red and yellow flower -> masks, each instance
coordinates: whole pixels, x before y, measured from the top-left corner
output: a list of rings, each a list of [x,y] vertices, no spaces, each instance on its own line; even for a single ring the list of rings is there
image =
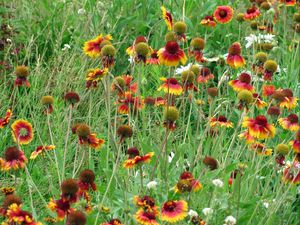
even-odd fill
[[[9,147],[5,150],[3,158],[0,158],[0,166],[2,171],[7,171],[12,170],[10,169],[16,170],[20,168],[24,168],[26,163],[27,163],[27,159],[23,151],[20,150],[16,147]]]
[[[297,2],[295,1],[297,0],[280,0],[280,2],[287,6],[295,6]]]
[[[268,97],[273,95],[276,89],[277,88],[273,85],[263,85],[262,90],[263,95],[264,97]]]
[[[161,211],[161,217],[162,221],[166,221],[170,223],[176,223],[180,221],[185,219],[186,216],[187,218],[188,206],[187,201],[181,200],[176,201],[170,200],[163,204]]]
[[[268,124],[267,118],[264,116],[258,116],[254,119],[250,119],[252,118],[245,117],[242,124],[242,127],[247,127],[249,132],[250,136],[260,139],[265,139],[274,137],[275,135],[276,130],[274,125],[272,124]]]
[[[265,147],[265,145],[259,142],[256,142],[251,145],[251,149],[255,151],[258,155],[261,155],[268,156],[272,154],[272,149],[268,148]]]
[[[282,178],[285,183],[299,184],[300,182],[300,165],[298,161],[296,159],[291,165],[287,165],[283,172],[283,176]]]
[[[211,127],[215,127],[217,126],[231,128],[233,127],[233,123],[228,120],[227,119],[225,116],[219,116],[217,117],[212,117],[210,120],[210,125]]]
[[[292,149],[293,149],[295,153],[300,153],[300,132],[299,130],[296,134],[295,140],[290,141],[289,143],[292,147]]]
[[[6,112],[6,114],[4,118],[0,118],[0,129],[5,127],[9,122],[11,118],[12,114],[12,112],[9,108]]]
[[[151,197],[146,195],[146,196],[141,197],[137,196],[134,196],[133,201],[136,206],[142,208],[149,210],[157,210],[157,206],[155,206],[155,202],[154,198]]]
[[[176,66],[180,63],[184,65],[186,63],[187,59],[187,58],[184,52],[180,47],[177,42],[173,41],[168,41],[170,42],[167,42],[164,48],[159,49],[157,53],[159,61],[161,65],[172,66]]]
[[[159,216],[159,211],[155,209],[148,210],[146,209],[141,208],[135,213],[134,217],[136,221],[140,224],[145,225],[158,225],[160,224],[156,221]]]
[[[87,74],[86,77],[86,88],[95,87],[93,88],[97,87],[98,82],[107,74],[108,70],[107,68],[101,69],[97,68],[95,69],[90,69]]]
[[[257,8],[254,4],[253,6],[247,9],[246,13],[244,13],[244,19],[247,20],[252,20],[260,16],[260,12],[259,8]]]
[[[22,145],[23,144],[25,145],[30,143],[33,139],[34,136],[33,131],[32,125],[27,121],[22,119],[18,120],[16,120],[11,126],[13,139],[17,142]]]
[[[264,101],[262,100],[260,96],[256,93],[253,93],[253,98],[258,109],[261,109],[267,106],[268,104]]]
[[[166,93],[173,95],[181,95],[183,91],[183,89],[181,85],[179,83],[176,78],[163,78],[163,77],[159,79],[165,82],[158,88],[158,91],[162,90]]]
[[[101,33],[100,35],[96,37],[96,38],[86,42],[84,44],[83,50],[87,56],[88,55],[90,57],[96,57],[100,56],[101,50],[104,45],[102,44],[109,44],[112,39],[112,37],[110,34],[103,36]]]
[[[234,10],[229,6],[218,6],[214,12],[213,14],[214,18],[218,23],[222,24],[229,23],[232,19],[234,14]]]
[[[246,144],[250,144],[254,142],[255,140],[255,138],[249,134],[249,131],[245,131],[243,132],[237,136],[240,136],[238,137],[245,140],[246,142]]]
[[[300,128],[298,116],[295,114],[291,114],[285,118],[282,118],[278,119],[278,121],[280,125],[283,129],[292,131],[294,132],[299,130]]]
[[[240,43],[236,42],[230,46],[228,51],[228,55],[226,59],[226,63],[231,67],[235,69],[242,67],[246,64],[246,62],[244,58],[240,55],[241,53],[241,47]]]
[[[118,106],[118,112],[121,114],[129,114],[130,110],[130,109],[134,111],[132,112],[135,112],[144,108],[144,100],[142,99],[138,96],[133,96],[131,92],[125,92],[124,97],[124,98],[118,100],[118,101],[121,105]]]
[[[70,212],[74,210],[75,209],[72,209],[69,201],[66,201],[62,199],[56,200],[50,199],[50,202],[48,203],[48,207],[51,211],[56,212],[57,216],[57,220],[61,221],[64,220],[65,216],[69,214]]]
[[[129,156],[129,158],[124,162],[123,166],[128,169],[133,168],[137,165],[143,164],[145,163],[149,163],[151,159],[154,155],[154,152],[150,152],[144,155],[140,155],[139,151],[135,147],[128,149],[127,153]]]
[[[35,151],[32,152],[30,158],[30,159],[34,159],[39,155],[41,154],[44,155],[46,151],[50,151],[56,148],[55,147],[54,145],[44,145],[42,146],[38,146]]]
[[[202,184],[193,177],[192,173],[185,171],[180,176],[179,180],[174,189],[175,193],[177,193],[192,192],[190,191],[196,192],[202,189]]]
[[[172,30],[173,26],[173,20],[172,15],[169,11],[168,12],[164,6],[161,6],[162,14],[162,16],[166,23],[168,28],[168,30]]]
[[[121,221],[120,220],[115,218],[116,219],[113,219],[108,222],[103,223],[100,225],[123,225]]]
[[[280,108],[286,108],[290,110],[295,108],[297,106],[298,98],[291,96],[289,97],[285,97],[284,100],[279,103]]]
[[[153,52],[151,54],[149,59],[147,59],[147,63],[150,64],[154,65],[158,65],[159,63],[158,51],[157,50],[153,50]]]
[[[234,91],[238,92],[242,90],[247,90],[253,93],[254,92],[254,88],[251,84],[251,76],[247,73],[241,73],[238,78],[239,79],[229,81],[229,83],[228,83],[234,90]]]
[[[126,53],[130,56],[134,56],[135,49],[135,45],[137,45],[139,43],[148,43],[148,41],[146,37],[144,36],[139,36],[137,37],[136,37],[134,41],[132,46],[131,46],[126,49]]]
[[[42,225],[42,223],[38,222],[35,221],[30,213],[21,209],[21,206],[17,204],[14,204],[10,205],[8,210],[7,211],[7,217],[9,222],[11,222],[8,224],[14,224],[31,225]]]
[[[111,87],[113,91],[116,91],[119,97],[124,97],[125,93],[127,92],[136,93],[137,89],[137,84],[136,82],[132,82],[133,78],[131,75],[123,75],[115,78],[112,84],[112,87]]]
[[[208,16],[210,15],[206,16],[205,15],[204,19],[201,20],[200,24],[207,27],[213,27],[213,29],[216,25],[216,21],[215,23],[213,16]]]
[[[203,68],[200,68],[199,76],[197,78],[197,82],[200,83],[206,83],[210,80],[214,79],[214,75],[211,73],[210,69],[206,67],[201,67]]]

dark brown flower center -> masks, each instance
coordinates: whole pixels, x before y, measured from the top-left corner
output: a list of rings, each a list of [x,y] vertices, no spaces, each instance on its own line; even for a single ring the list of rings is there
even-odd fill
[[[8,161],[18,160],[20,156],[20,151],[15,147],[10,147],[5,151],[4,156],[5,160]]]
[[[292,123],[298,123],[298,116],[295,114],[291,114],[286,118]]]
[[[217,121],[222,122],[227,122],[227,118],[224,116],[219,116],[217,119]]]
[[[266,126],[267,125],[267,121],[266,117],[262,116],[257,116],[255,120],[256,124],[260,125],[261,126]]]
[[[221,18],[225,18],[227,15],[228,14],[226,10],[222,9],[221,11],[220,9],[219,15]]]
[[[176,207],[176,203],[173,201],[168,201],[164,204],[163,208],[167,211],[174,211]]]
[[[180,49],[178,43],[174,41],[171,41],[167,42],[167,43],[165,47],[166,51],[171,54],[176,54],[179,50]]]

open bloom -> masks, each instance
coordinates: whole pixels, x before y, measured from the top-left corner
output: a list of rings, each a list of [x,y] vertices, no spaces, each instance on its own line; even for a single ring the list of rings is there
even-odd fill
[[[275,130],[276,130],[273,124],[268,124],[267,118],[264,116],[258,116],[254,119],[250,119],[252,118],[245,117],[242,124],[242,127],[247,127],[249,132],[250,136],[260,139],[265,139],[270,138],[275,136]]]
[[[267,106],[268,104],[264,101],[262,100],[260,96],[256,93],[253,93],[253,98],[258,109],[261,109]]]
[[[42,223],[38,222],[35,221],[30,213],[21,209],[21,206],[17,204],[12,204],[11,206],[10,204],[8,211],[7,209],[7,214],[8,220],[11,224],[15,224],[30,225],[42,225]]]
[[[260,12],[259,8],[257,8],[254,4],[253,6],[247,9],[246,13],[244,13],[244,19],[247,20],[252,20],[260,16]]]
[[[247,90],[253,93],[254,92],[254,88],[251,84],[251,76],[247,73],[241,73],[238,78],[239,79],[229,81],[229,83],[228,83],[234,90],[234,91],[238,92],[242,90]]]
[[[275,89],[276,89],[274,85],[263,85],[262,88],[262,92],[264,97],[268,97],[273,95],[275,91]]]
[[[295,153],[300,153],[300,132],[299,130],[296,134],[296,136],[295,140],[290,141],[290,143],[288,143],[292,146],[292,150],[293,149]]]
[[[200,83],[206,83],[210,80],[214,79],[214,75],[211,73],[210,69],[206,67],[202,67],[201,69],[200,67],[200,71],[197,78],[197,82]]]
[[[282,100],[279,104],[280,108],[286,108],[290,110],[295,108],[297,106],[298,98],[292,96],[288,96],[283,99],[285,100]]]
[[[215,23],[213,16],[208,16],[210,15],[206,16],[201,20],[200,24],[207,27],[213,27],[213,29],[216,25],[216,21]]]
[[[218,6],[214,12],[213,14],[214,18],[218,23],[223,24],[227,23],[231,21],[233,17],[234,11],[230,6]]]
[[[261,155],[268,156],[272,154],[272,149],[268,148],[265,148],[267,147],[263,144],[259,142],[256,142],[254,143],[250,146],[252,150],[253,150],[259,155]]]
[[[255,138],[249,134],[249,131],[245,131],[243,132],[237,136],[240,136],[238,137],[245,140],[246,142],[246,144],[250,144],[254,142],[255,140]]]
[[[163,221],[166,221],[170,223],[175,223],[185,219],[184,218],[188,216],[188,205],[186,201],[182,200],[175,201],[171,200],[169,200],[163,204],[161,211],[161,217]]]
[[[101,50],[104,45],[105,44],[109,44],[112,39],[112,36],[109,34],[105,36],[104,37],[101,33],[100,35],[96,37],[96,38],[86,42],[84,44],[83,50],[87,56],[88,55],[90,57],[96,57],[100,56]]]
[[[226,63],[231,67],[235,69],[242,67],[246,64],[246,62],[244,58],[240,55],[241,53],[241,47],[240,43],[236,42],[230,46],[228,51],[228,55],[226,59]]]
[[[158,89],[158,91],[162,90],[166,93],[174,95],[181,95],[183,91],[183,89],[181,85],[179,83],[176,78],[163,78],[163,77],[159,79],[164,82]]]
[[[146,210],[142,208],[135,213],[134,217],[137,222],[143,225],[159,225],[159,223],[155,220],[157,219],[159,215],[159,211],[155,209],[153,210]]]
[[[191,192],[191,191],[195,192],[199,191],[202,187],[201,183],[195,179],[191,173],[187,171],[186,171],[181,174],[178,182],[175,187],[175,192],[183,193],[186,192]]]
[[[217,126],[231,128],[233,127],[233,123],[227,120],[228,119],[224,116],[217,116],[219,117],[214,117],[210,119],[210,126],[213,127]]]
[[[136,112],[138,110],[143,109],[144,105],[144,100],[142,99],[138,96],[133,96],[132,93],[128,92],[125,92],[124,97],[124,98],[118,100],[118,101],[120,104],[118,107],[118,112],[121,114],[127,114],[130,112],[130,108],[133,112]]]
[[[116,219],[113,219],[108,222],[103,223],[100,225],[123,225],[121,221],[120,220],[115,218]]]
[[[90,69],[87,74],[86,77],[86,88],[95,87],[97,87],[98,82],[107,74],[108,70],[107,68],[102,69],[98,69],[98,68],[96,69]]]
[[[140,155],[139,150],[133,147],[128,149],[127,153],[129,156],[129,157],[126,161],[125,159],[124,165],[123,163],[124,168],[131,168],[135,167],[135,166],[140,164],[149,163],[151,159],[154,156],[154,152],[150,152],[144,155]]]
[[[300,128],[298,116],[295,114],[290,114],[288,117],[284,118],[282,118],[278,119],[278,121],[281,127],[286,130],[294,131],[298,131]]]
[[[173,41],[168,41],[170,42],[167,42],[164,48],[162,48],[157,52],[160,64],[168,66],[176,66],[180,63],[183,64],[185,64],[187,60],[187,58],[184,52],[180,47],[177,42]]]
[[[50,202],[48,203],[48,207],[51,211],[56,212],[57,216],[57,220],[62,221],[65,217],[68,214],[74,210],[72,209],[69,201],[66,201],[62,199],[56,200],[50,199]]]
[[[83,145],[87,145],[92,148],[95,149],[99,149],[104,144],[104,140],[100,138],[97,138],[95,133],[91,133],[90,127],[85,124],[77,124],[74,129],[77,135],[78,135],[79,141],[78,139],[79,144]]]
[[[32,125],[27,121],[22,119],[18,120],[16,120],[11,126],[13,139],[17,142],[22,145],[23,144],[25,145],[30,143],[33,139],[34,134],[33,133]]]
[[[162,16],[166,23],[168,28],[168,30],[172,30],[173,26],[173,19],[171,13],[169,11],[168,12],[164,6],[161,6],[162,14]]]
[[[34,159],[39,155],[41,154],[44,155],[46,151],[50,151],[56,148],[55,147],[54,145],[44,145],[42,146],[38,146],[35,151],[32,152],[30,158],[30,159]]]
[[[11,118],[12,114],[12,112],[9,108],[6,112],[6,114],[4,118],[0,118],[0,129],[5,127],[9,122]]]
[[[25,164],[27,163],[27,159],[23,151],[20,150],[16,147],[9,147],[5,150],[3,158],[0,158],[0,164],[1,170],[6,171],[8,171],[12,169],[16,170],[20,168],[24,168]]]
[[[135,195],[133,200],[136,206],[140,208],[143,208],[149,210],[157,210],[157,205],[156,207],[154,198],[151,197],[146,195],[146,196],[141,197],[137,196],[136,197]]]

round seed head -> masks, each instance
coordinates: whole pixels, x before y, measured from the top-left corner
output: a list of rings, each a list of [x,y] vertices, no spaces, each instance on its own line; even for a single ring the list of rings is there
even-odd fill
[[[276,72],[277,70],[278,65],[276,61],[272,60],[267,60],[264,64],[264,69],[272,73]]]
[[[107,56],[111,57],[115,56],[116,52],[115,48],[113,47],[115,46],[109,45],[105,45],[101,50],[101,55],[103,56]]]
[[[186,32],[187,28],[187,27],[186,23],[182,22],[183,21],[179,21],[175,23],[174,26],[174,32],[180,35],[184,34]]]
[[[176,107],[172,106],[167,106],[165,109],[164,113],[164,117],[165,121],[173,122],[177,120],[179,117],[179,112]]]
[[[149,48],[148,44],[144,42],[141,42],[136,45],[135,46],[135,50],[137,54],[137,55],[141,56],[145,56],[144,57],[148,55],[149,53]]]
[[[16,76],[19,77],[24,78],[28,76],[29,75],[29,71],[28,67],[27,67],[23,65],[19,66],[18,65],[15,71]]]
[[[275,152],[278,154],[283,155],[287,155],[289,151],[289,146],[286,144],[280,143],[282,144],[278,144],[275,148]]]
[[[253,96],[251,92],[247,90],[243,90],[239,92],[237,97],[238,97],[239,100],[245,102],[247,104],[251,104],[249,103],[253,102]]]
[[[76,134],[81,138],[87,138],[90,133],[91,133],[90,128],[87,124],[82,124],[84,123],[80,124],[79,124],[76,129]]]
[[[204,39],[200,38],[196,38],[192,39],[192,40],[190,44],[193,49],[199,50],[203,50],[205,46],[205,42]]]
[[[54,102],[54,98],[52,96],[48,95],[49,96],[43,96],[41,100],[41,103],[44,105],[52,105]]]

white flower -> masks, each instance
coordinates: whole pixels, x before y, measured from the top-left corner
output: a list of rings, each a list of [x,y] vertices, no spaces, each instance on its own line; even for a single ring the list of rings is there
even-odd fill
[[[85,9],[81,8],[78,10],[78,14],[80,15],[85,14],[86,10],[85,12]]]
[[[134,64],[134,59],[131,55],[128,59],[128,61],[131,63],[129,64]]]
[[[227,216],[225,219],[225,224],[228,225],[235,225],[237,221],[236,222],[236,218],[234,218],[234,217],[230,215],[231,216]]]
[[[263,205],[266,209],[269,208],[269,203],[268,202],[264,202]]]
[[[198,213],[197,212],[193,210],[189,210],[188,215],[191,217],[197,217],[198,215]]]
[[[192,63],[187,64],[189,65],[184,66],[180,66],[180,68],[178,68],[175,70],[175,74],[180,74],[185,71],[189,70],[192,66]]]
[[[8,38],[5,40],[9,43],[12,43],[12,40]]]
[[[64,48],[63,46],[62,51],[64,51],[72,48],[71,47],[69,44],[64,44]]]
[[[216,179],[212,180],[212,183],[217,187],[218,187],[222,188],[224,185],[223,181],[222,181],[219,179]]]
[[[202,212],[205,216],[209,216],[210,215],[213,213],[213,209],[211,208],[204,208],[202,211]]]
[[[155,181],[152,181],[148,182],[146,186],[147,186],[148,189],[155,189],[158,183]]]
[[[175,155],[174,152],[170,152],[170,155],[168,157],[168,162],[171,163]]]
[[[245,37],[246,43],[245,47],[248,48],[250,48],[253,44],[258,43],[271,43],[275,45],[276,43],[277,45],[277,41],[275,39],[275,35],[269,34],[264,34],[266,35],[260,34],[259,33],[257,37],[255,34],[250,34],[250,35]]]

